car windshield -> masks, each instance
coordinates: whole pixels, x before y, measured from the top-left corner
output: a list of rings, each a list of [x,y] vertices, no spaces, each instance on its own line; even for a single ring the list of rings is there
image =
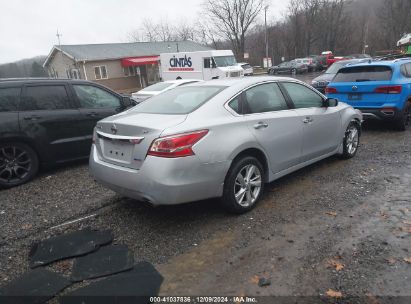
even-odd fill
[[[356,67],[350,67],[342,68],[337,74],[333,80],[333,82],[354,82],[377,81],[389,81],[392,77],[392,69],[387,66],[360,66]]]
[[[161,94],[157,95],[134,107],[132,111],[143,113],[158,114],[186,114],[190,113],[202,105],[223,90],[226,87],[220,86],[191,86],[187,87],[179,87],[175,89],[167,91]]]
[[[160,82],[155,84],[154,84],[143,89],[138,92],[139,93],[144,93],[146,91],[161,91],[173,85],[173,83]]]
[[[214,60],[217,66],[220,67],[234,66],[237,64],[236,60],[234,56],[217,56],[219,57],[214,57]]]
[[[338,71],[348,63],[341,63],[335,62],[337,63],[333,63],[326,71],[325,74],[337,74]]]

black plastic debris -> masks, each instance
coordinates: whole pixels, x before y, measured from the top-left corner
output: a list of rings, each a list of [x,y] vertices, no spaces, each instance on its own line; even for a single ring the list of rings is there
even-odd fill
[[[72,274],[70,279],[73,281],[81,281],[87,279],[95,278],[117,273],[132,269],[134,265],[134,260],[133,253],[129,251],[128,247],[125,245],[112,245],[100,248],[99,250],[90,254],[78,258],[74,261]]]
[[[149,262],[140,262],[134,266],[132,270],[114,275],[64,295],[59,300],[61,304],[104,304],[119,303],[124,304],[128,303],[137,304],[149,303],[149,298],[158,294],[163,278],[159,272]]]
[[[112,232],[108,230],[104,231],[97,231],[89,229],[82,230],[55,237],[39,242],[33,245],[29,254],[29,259],[30,267],[33,268],[49,264],[49,263],[67,258],[83,255],[94,251],[102,245],[112,242],[113,238]]]
[[[32,304],[43,303],[50,299],[62,290],[72,284],[69,280],[58,274],[44,269],[34,269],[24,274],[0,290],[0,303],[5,304],[11,303],[16,304]]]
[[[258,283],[259,287],[262,287],[271,285],[271,280],[267,278],[262,277],[260,278]]]

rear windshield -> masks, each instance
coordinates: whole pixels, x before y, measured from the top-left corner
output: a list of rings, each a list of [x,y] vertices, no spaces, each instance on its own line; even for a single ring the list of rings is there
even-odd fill
[[[161,91],[173,85],[173,83],[160,82],[155,84],[154,84],[143,89],[138,92],[144,93],[146,91]]]
[[[218,86],[191,86],[189,87],[179,87],[175,89],[167,91],[161,94],[155,96],[140,104],[133,108],[133,111],[144,113],[157,114],[186,114],[190,113],[202,105],[223,90],[226,87]]]
[[[333,82],[355,82],[376,81],[384,81],[391,80],[392,75],[392,71],[390,67],[386,66],[361,66],[357,67],[348,67],[340,69],[338,73],[333,80]]]

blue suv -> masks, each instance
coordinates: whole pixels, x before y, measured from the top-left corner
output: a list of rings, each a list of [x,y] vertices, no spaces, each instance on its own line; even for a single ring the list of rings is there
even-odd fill
[[[348,66],[340,69],[332,81],[327,87],[325,91],[326,95],[331,98],[336,98],[362,111],[364,119],[375,119],[391,121],[396,129],[401,130],[405,130],[406,126],[411,122],[411,58],[403,58],[390,61],[374,61],[370,60],[367,62]]]

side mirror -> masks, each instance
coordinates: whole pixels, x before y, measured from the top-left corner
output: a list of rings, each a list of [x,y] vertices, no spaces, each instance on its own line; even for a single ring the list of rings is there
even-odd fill
[[[122,98],[122,102],[124,107],[127,108],[137,105],[137,102],[132,99],[131,98],[127,96],[123,96]]]
[[[336,107],[338,104],[338,99],[332,98],[327,98],[324,102],[323,106],[326,107]]]

